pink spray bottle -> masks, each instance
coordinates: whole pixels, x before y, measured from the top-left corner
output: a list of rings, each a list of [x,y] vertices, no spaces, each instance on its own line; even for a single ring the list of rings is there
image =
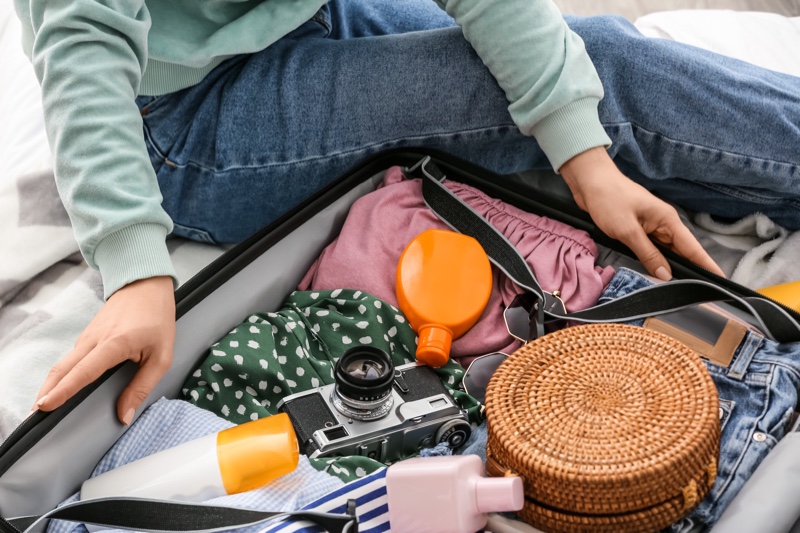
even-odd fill
[[[389,516],[392,531],[399,533],[473,533],[481,530],[488,521],[487,513],[516,511],[522,509],[524,502],[522,479],[516,476],[489,478],[483,476],[484,468],[481,459],[476,455],[455,455],[438,457],[414,458],[398,462],[389,467],[386,476]]]

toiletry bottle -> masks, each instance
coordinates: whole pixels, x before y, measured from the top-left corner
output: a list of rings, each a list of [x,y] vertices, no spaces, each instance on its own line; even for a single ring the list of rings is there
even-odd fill
[[[473,238],[453,231],[427,230],[416,237],[407,245],[398,262],[396,278],[396,292],[399,306],[418,335],[417,360],[433,367],[439,367],[447,363],[452,340],[462,335],[472,327],[481,315],[490,297],[492,286],[492,274],[488,257],[478,242]]]
[[[800,280],[762,288],[755,291],[760,294],[778,302],[796,311],[800,312]]]
[[[135,461],[85,481],[81,489],[81,500],[105,497],[133,497],[191,502],[200,502],[219,497],[255,489],[294,470],[299,460],[298,442],[288,415],[281,413],[237,426],[193,440]]]
[[[487,512],[510,512],[522,509],[524,502],[523,482],[518,476],[488,478],[483,476],[483,463],[477,455],[455,455],[410,459],[398,462],[389,467],[386,474],[388,507],[391,530],[401,533],[472,533],[482,530],[488,521]]]

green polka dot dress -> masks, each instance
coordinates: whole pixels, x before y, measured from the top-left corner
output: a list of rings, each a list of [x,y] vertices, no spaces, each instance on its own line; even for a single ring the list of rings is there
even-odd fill
[[[237,424],[275,414],[277,404],[283,397],[332,383],[336,361],[347,349],[360,345],[376,347],[389,354],[395,366],[413,362],[417,339],[415,333],[403,315],[397,308],[362,291],[346,289],[328,291],[297,291],[292,293],[278,312],[253,314],[210,348],[207,357],[183,385],[182,392],[186,400]],[[348,481],[370,473],[383,465],[363,456],[312,460],[315,466]],[[458,388],[464,371],[456,362],[450,361],[447,365],[435,370],[460,406],[467,411],[471,421],[479,423],[481,416],[479,403]]]

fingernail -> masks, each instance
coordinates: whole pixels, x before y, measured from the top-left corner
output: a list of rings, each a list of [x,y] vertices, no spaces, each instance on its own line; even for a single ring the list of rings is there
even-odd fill
[[[135,409],[134,408],[130,408],[125,414],[122,419],[122,421],[125,426],[130,426],[131,422],[132,422],[135,411]]]
[[[669,272],[665,267],[661,266],[656,269],[655,273],[656,277],[662,280],[663,281],[668,281],[672,278]]]
[[[44,404],[48,397],[48,395],[46,395],[39,399],[36,404],[37,408],[41,408],[43,404]]]

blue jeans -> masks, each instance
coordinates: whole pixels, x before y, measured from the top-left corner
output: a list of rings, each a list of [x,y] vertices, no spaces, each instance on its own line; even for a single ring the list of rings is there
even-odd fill
[[[717,476],[708,495],[687,517],[672,526],[672,533],[685,533],[698,526],[703,528],[712,526],[762,461],[790,427],[800,391],[800,343],[776,343],[750,330],[740,342],[729,365],[725,367],[703,359],[717,388],[720,406],[721,441]],[[599,303],[609,301],[650,285],[650,281],[634,271],[620,268],[601,297]],[[642,321],[635,321],[633,325],[642,325]]]
[[[176,224],[175,234],[211,242],[238,242],[307,197],[364,158],[386,148],[422,146],[442,150],[502,174],[550,166],[535,139],[522,135],[509,116],[506,96],[450,18],[430,0],[333,0],[303,26],[263,51],[226,60],[196,86],[164,96],[138,98],[145,122],[145,137],[164,197],[164,207]],[[800,80],[674,42],[644,38],[626,21],[617,17],[568,18],[568,25],[583,38],[607,91],[600,105],[600,117],[614,143],[610,152],[624,172],[656,193],[691,209],[737,218],[758,210],[792,229],[800,226]]]

